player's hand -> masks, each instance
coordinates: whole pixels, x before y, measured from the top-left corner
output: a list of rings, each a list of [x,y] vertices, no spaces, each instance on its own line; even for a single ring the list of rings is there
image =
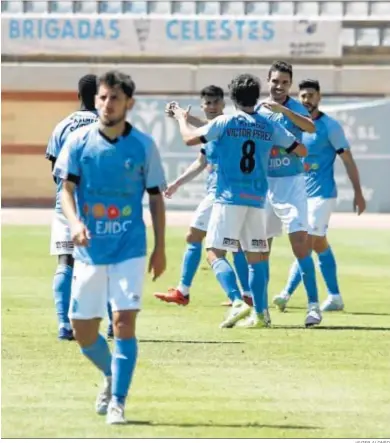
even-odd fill
[[[169,184],[164,192],[164,196],[169,199],[176,193],[180,186],[176,183],[174,182],[170,184]]]
[[[175,101],[173,101],[168,103],[167,103],[165,107],[165,113],[168,117],[173,118],[174,116],[173,109],[179,107],[179,103]]]
[[[152,273],[153,278],[151,280],[156,281],[164,272],[166,268],[166,261],[165,248],[155,248],[152,253],[149,260],[148,271],[148,273]]]
[[[266,107],[268,109],[273,112],[278,113],[282,113],[284,108],[283,105],[271,100],[267,100],[263,102],[262,101],[262,106]]]
[[[80,221],[78,221],[78,222],[72,225],[71,228],[71,233],[72,239],[75,245],[78,246],[88,246],[89,240],[90,238],[90,234],[86,226]]]
[[[366,207],[366,202],[362,193],[358,193],[358,194],[355,193],[353,201],[353,208],[355,213],[356,211],[358,215],[360,215],[365,211]]]
[[[187,120],[191,109],[191,105],[190,105],[185,109],[184,109],[178,106],[173,108],[172,109],[173,115],[176,120],[182,119]]]

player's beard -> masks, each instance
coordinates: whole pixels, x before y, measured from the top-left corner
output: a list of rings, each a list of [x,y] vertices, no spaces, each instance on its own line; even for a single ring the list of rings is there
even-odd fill
[[[123,115],[114,119],[113,117],[112,119],[101,116],[101,120],[102,124],[106,127],[112,127],[117,125],[121,123],[125,120],[126,120],[127,111],[126,111],[122,114]]]

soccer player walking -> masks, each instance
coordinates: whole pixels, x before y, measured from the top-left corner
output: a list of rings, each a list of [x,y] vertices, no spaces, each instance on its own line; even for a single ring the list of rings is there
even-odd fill
[[[63,211],[69,222],[75,247],[74,254],[75,259],[70,308],[70,316],[76,339],[83,354],[104,374],[104,389],[98,396],[96,403],[97,414],[107,414],[107,424],[125,423],[124,409],[137,358],[136,318],[140,308],[146,262],[146,231],[143,219],[142,201],[145,189],[148,193],[155,240],[154,248],[149,261],[149,269],[155,281],[164,271],[166,266],[165,247],[165,210],[162,192],[165,188],[165,179],[161,160],[153,139],[126,122],[126,113],[133,108],[135,84],[129,76],[113,70],[99,77],[96,104],[99,115],[98,122],[75,132],[66,142],[54,168],[54,175],[63,180],[62,203]],[[113,312],[114,338],[114,348],[112,357],[106,340],[99,333],[99,325],[105,314],[107,300],[111,303]]]
[[[354,190],[353,208],[359,215],[364,212],[366,205],[360,184],[359,173],[351,152],[350,147],[340,123],[328,115],[320,111],[319,107],[321,99],[320,86],[319,81],[309,79],[302,81],[299,85],[299,99],[310,113],[316,128],[315,134],[303,133],[302,140],[308,150],[308,155],[305,159],[305,177],[308,200],[309,248],[314,250],[318,256],[320,269],[324,278],[328,293],[328,297],[321,307],[321,311],[335,311],[342,310],[344,306],[338,283],[336,261],[331,247],[328,242],[326,235],[331,214],[336,202],[337,190],[334,174],[334,164],[337,154],[341,157]],[[288,283],[283,291],[273,299],[280,310],[284,311],[291,296],[301,281],[301,276],[297,262],[294,262],[290,272]]]
[[[273,145],[279,146],[290,152],[305,148],[296,141],[295,137],[280,125],[258,114],[255,110],[260,94],[260,81],[250,74],[243,74],[234,78],[229,86],[231,98],[237,110],[233,115],[217,117],[206,126],[195,130],[189,126],[187,113],[179,109],[174,112],[179,123],[184,142],[188,145],[195,145],[216,141],[214,149],[218,169],[216,195],[206,237],[206,246],[209,263],[222,287],[228,293],[235,278],[234,271],[226,259],[226,251],[237,251],[240,244],[249,263],[249,284],[254,300],[254,315],[249,318],[245,325],[252,328],[261,328],[269,325],[268,314],[264,304],[267,282],[266,261],[262,253],[268,250],[264,208],[267,190],[267,170],[269,153]],[[226,322],[230,328],[249,314],[245,302],[236,307],[234,303]]]
[[[56,189],[55,210],[52,222],[50,250],[51,255],[58,256],[58,263],[53,282],[53,288],[55,304],[58,320],[58,338],[61,340],[73,340],[73,334],[68,315],[73,268],[73,244],[68,222],[62,211],[60,198],[62,186],[62,181],[55,177]],[[58,124],[55,128],[49,140],[46,152],[46,157],[51,163],[53,168],[56,161],[68,136],[80,127],[85,126],[97,121],[97,113],[95,109],[96,82],[97,80],[95,75],[88,74],[80,78],[78,85],[78,96],[80,100],[80,109],[72,113]]]

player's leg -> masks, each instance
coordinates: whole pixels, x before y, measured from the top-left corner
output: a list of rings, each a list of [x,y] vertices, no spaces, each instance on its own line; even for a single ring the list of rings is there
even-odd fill
[[[108,279],[107,266],[99,266],[89,265],[76,261],[74,268],[74,275],[69,313],[74,331],[75,337],[81,349],[82,354],[91,361],[94,366],[104,375],[104,385],[102,390],[97,397],[95,407],[98,414],[102,415],[106,414],[109,402],[111,398],[111,382],[112,378],[111,365],[112,359],[108,344],[104,337],[99,334],[99,326],[106,313],[106,308],[108,289],[107,283]]]
[[[107,334],[107,339],[112,339],[114,338],[113,325],[113,320],[111,304],[108,301],[107,306],[107,315],[108,319]]]
[[[73,268],[73,244],[71,240],[70,232],[67,221],[63,215],[55,212],[52,223],[50,253],[58,257],[58,262],[52,285],[56,311],[58,320],[58,338],[61,340],[73,340],[73,335],[71,325],[68,315],[71,291]]]
[[[200,264],[202,252],[202,242],[205,237],[214,199],[213,195],[207,195],[202,201],[195,212],[189,231],[186,237],[187,245],[182,262],[182,269],[180,281],[176,288],[170,288],[167,293],[154,293],[155,297],[163,301],[176,303],[182,305],[187,305],[189,302],[189,296],[192,283]]]
[[[245,222],[240,235],[240,240],[245,251],[249,266],[249,283],[253,299],[253,315],[244,322],[241,326],[252,328],[261,328],[270,326],[270,319],[268,309],[268,294],[267,289],[269,277],[269,271],[268,260],[269,256],[266,227],[266,215],[264,209],[249,207],[246,213]]]
[[[303,176],[296,176],[292,188],[293,190],[288,197],[289,205],[289,210],[284,211],[283,220],[286,226],[293,252],[296,258],[308,299],[308,309],[305,320],[305,326],[309,327],[317,325],[321,322],[322,318],[319,307],[318,292],[315,267],[308,238],[308,208],[304,178]]]
[[[318,255],[320,269],[324,279],[328,292],[328,298],[321,306],[321,311],[338,311],[343,309],[344,305],[340,293],[337,276],[337,267],[335,258],[332,249],[327,240],[326,236],[328,228],[330,217],[336,202],[335,199],[324,199],[317,197],[308,199],[309,207],[309,232],[311,239],[312,248]]]
[[[238,251],[233,253],[233,258],[234,268],[238,277],[242,291],[242,296],[244,301],[248,304],[252,305],[252,298],[249,286],[249,272],[248,263],[244,252],[240,247]]]
[[[226,319],[220,326],[224,328],[232,327],[238,319],[245,317],[251,309],[242,301],[240,290],[237,283],[236,276],[232,267],[226,258],[226,251],[234,252],[238,250],[239,244],[238,238],[241,228],[242,222],[245,218],[245,213],[241,213],[244,207],[232,205],[224,205],[216,203],[213,207],[208,228],[206,239],[207,258],[222,288],[228,297],[232,302],[232,306]]]
[[[109,275],[110,279],[109,286],[110,302],[112,306],[113,314],[114,336],[114,347],[112,359],[112,398],[109,405],[107,413],[107,423],[112,424],[120,424],[125,422],[124,411],[126,401],[132,380],[137,361],[138,347],[136,335],[136,321],[137,315],[141,307],[141,302],[146,264],[146,257],[138,257],[113,265],[109,265]]]

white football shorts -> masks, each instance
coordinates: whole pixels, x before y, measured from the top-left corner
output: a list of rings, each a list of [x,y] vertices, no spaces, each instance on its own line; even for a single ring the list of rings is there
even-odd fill
[[[194,213],[190,226],[199,230],[207,232],[209,223],[213,205],[215,201],[215,194],[207,194],[204,198],[200,203]]]
[[[206,248],[214,248],[234,252],[239,249],[240,243],[242,250],[250,252],[268,252],[268,244],[266,235],[265,220],[265,210],[258,208],[245,206],[221,204],[222,203],[214,203],[211,214],[208,231],[206,237]]]
[[[300,231],[308,231],[308,219],[307,198],[304,174],[285,177],[268,177],[269,189],[267,196],[266,209],[267,239],[282,235],[284,228],[288,234]]]
[[[107,302],[110,302],[113,311],[132,310],[140,310],[143,287],[145,275],[146,261],[146,256],[142,257],[132,258],[116,264],[110,265],[91,265],[75,260],[74,266],[69,313],[69,318],[74,319],[84,320],[96,318],[105,318],[107,310]]]
[[[52,220],[51,230],[50,251],[50,255],[72,255],[74,246],[71,237],[70,227],[69,226],[68,221],[64,214],[55,211]]]
[[[310,235],[322,237],[326,235],[328,228],[330,218],[334,208],[335,208],[337,198],[326,199],[319,197],[312,197],[307,199],[308,207],[308,232]]]

